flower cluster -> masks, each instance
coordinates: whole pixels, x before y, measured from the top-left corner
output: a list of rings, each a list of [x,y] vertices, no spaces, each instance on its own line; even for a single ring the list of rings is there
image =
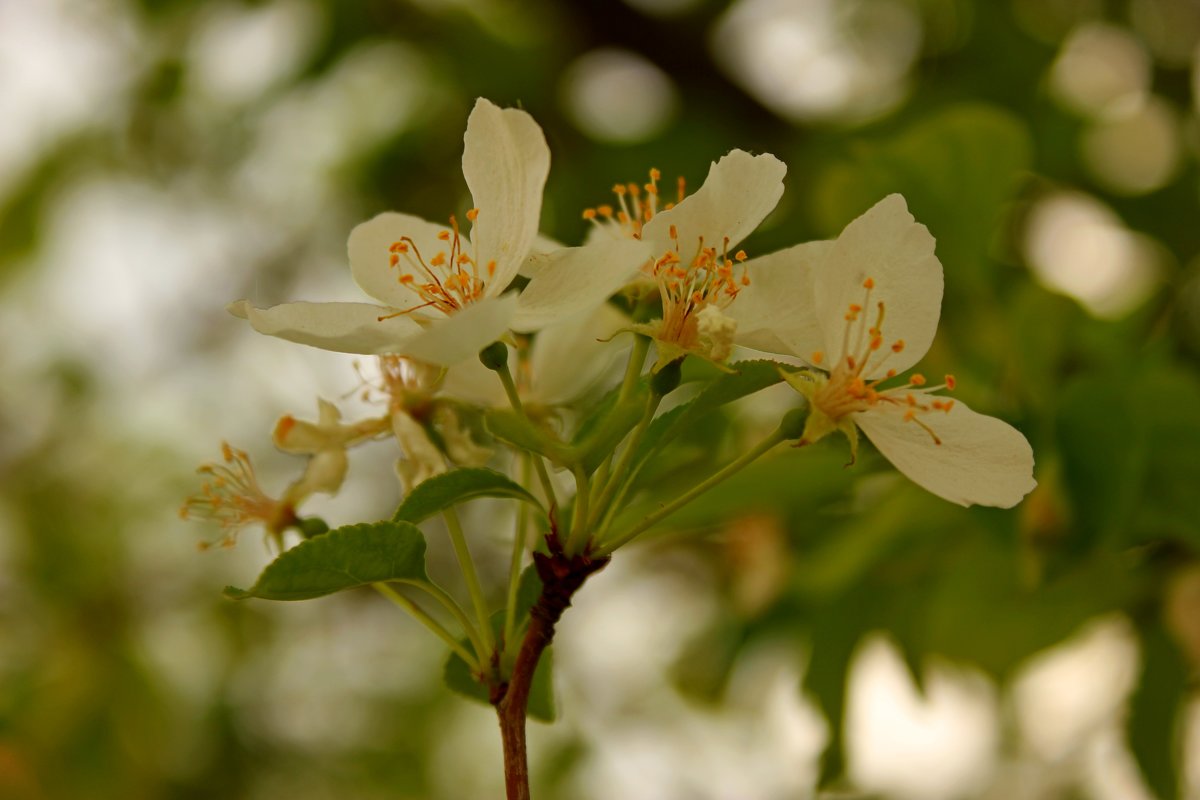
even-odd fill
[[[239,300],[228,308],[262,333],[319,348],[378,357],[387,412],[379,418],[348,426],[324,400],[316,424],[281,419],[274,441],[283,450],[308,456],[310,474],[296,483],[283,508],[252,498],[262,494],[253,480],[245,481],[245,498],[222,499],[236,483],[225,471],[249,468],[239,455],[221,474],[226,482],[187,507],[194,513],[207,501],[215,517],[230,525],[258,518],[275,534],[295,518],[294,506],[315,491],[335,491],[344,476],[348,446],[391,433],[405,454],[397,470],[410,487],[454,465],[484,464],[492,454],[473,421],[480,410],[509,403],[531,417],[551,418],[609,376],[622,346],[635,339],[654,342],[654,373],[690,356],[725,365],[735,345],[789,358],[780,375],[807,400],[808,416],[798,443],[812,443],[837,430],[849,437],[853,461],[860,429],[911,480],[951,502],[1011,507],[1034,487],[1032,450],[1019,431],[942,394],[956,389],[953,376],[934,383],[911,370],[932,344],[940,311],[943,277],[931,234],[911,216],[902,197],[889,195],[849,224],[835,241],[809,242],[755,258],[740,245],[774,209],[784,190],[785,165],[774,156],[733,150],[712,165],[702,185],[692,194],[681,179],[663,198],[660,172],[651,169],[647,183],[617,183],[612,201],[583,211],[592,228],[581,246],[563,247],[537,234],[550,155],[542,130],[527,113],[480,99],[467,120],[462,166],[472,208],[439,224],[389,211],[357,226],[349,236],[348,253],[352,279],[377,303],[289,303],[261,309]],[[496,341],[508,344],[507,384],[475,357]],[[646,349],[635,349],[628,375],[640,374]]]

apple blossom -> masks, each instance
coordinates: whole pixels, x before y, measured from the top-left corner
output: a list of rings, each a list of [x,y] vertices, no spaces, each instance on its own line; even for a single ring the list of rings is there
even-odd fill
[[[956,388],[952,375],[938,386],[930,386],[922,374],[912,374],[905,383],[886,386],[886,382],[912,367],[928,350],[936,330],[943,288],[942,266],[934,254],[934,239],[925,227],[915,222],[901,196],[891,194],[846,227],[835,242],[804,245],[793,253],[784,250],[759,273],[764,285],[739,312],[759,314],[760,341],[768,339],[817,368],[783,377],[809,399],[810,409],[802,441],[813,442],[838,429],[845,433],[855,447],[860,428],[889,460],[915,483],[951,502],[1011,507],[1034,488],[1032,450],[1022,433],[1000,420],[974,412],[960,402],[933,393]],[[810,289],[786,294],[769,291],[790,268],[790,284],[800,285],[796,272],[810,276]]]

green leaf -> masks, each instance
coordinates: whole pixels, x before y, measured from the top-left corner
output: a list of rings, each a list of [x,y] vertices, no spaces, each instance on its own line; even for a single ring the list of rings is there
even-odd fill
[[[1180,727],[1181,714],[1188,696],[1187,689],[1188,668],[1182,656],[1162,626],[1155,625],[1140,631],[1143,667],[1139,684],[1132,695],[1126,729],[1129,746],[1148,785],[1156,796],[1164,800],[1174,800],[1179,797],[1179,768],[1182,762]]]
[[[419,529],[407,522],[384,521],[346,526],[306,541],[283,553],[264,570],[253,587],[249,591],[227,586],[225,595],[234,599],[255,598],[284,601],[309,599],[376,582],[395,580],[427,580],[425,569],[425,541]]]
[[[729,366],[736,372],[724,373],[710,382],[694,399],[658,417],[648,429],[633,463],[638,465],[647,457],[719,407],[774,385],[782,381],[780,369],[795,371],[795,367],[768,359],[738,361]]]
[[[575,441],[575,460],[582,464],[589,473],[593,471],[610,455],[637,424],[645,412],[649,391],[644,383],[640,382],[625,402],[617,404],[615,400],[589,421],[586,431],[582,428]]]
[[[393,520],[399,522],[418,523],[450,507],[469,500],[484,497],[511,498],[531,503],[541,509],[540,503],[526,489],[499,472],[482,468],[462,468],[435,476],[421,483],[410,492],[394,514]]]
[[[485,415],[485,424],[492,435],[517,447],[546,457],[559,464],[569,464],[571,459],[571,451],[556,440],[550,432],[541,430],[530,422],[526,417],[509,410],[492,410]]]

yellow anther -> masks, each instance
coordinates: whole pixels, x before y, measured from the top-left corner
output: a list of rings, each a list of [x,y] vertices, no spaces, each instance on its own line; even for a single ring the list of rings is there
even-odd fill
[[[400,276],[399,280],[401,284],[408,285],[413,283],[415,279],[412,274],[405,274]]]
[[[903,420],[906,422],[913,421],[915,418],[915,410],[910,409],[904,413]]]
[[[398,265],[400,259],[398,255],[392,252],[389,259],[390,266],[394,267]]]
[[[586,220],[593,220],[596,218],[597,214],[596,210],[591,208],[586,208],[582,213],[582,218]]]
[[[445,252],[438,252],[429,262],[431,266],[440,266],[444,264],[446,260]]]
[[[869,290],[874,288],[875,284],[873,278],[869,277],[863,281],[863,287]]]
[[[613,186],[612,190],[616,195],[620,196],[624,196],[627,192],[625,185],[617,184]]]
[[[926,379],[923,375],[919,374],[913,374],[910,378],[911,385],[916,386],[922,386],[926,384]]]
[[[739,250],[735,253],[734,258],[739,262],[744,262],[748,257],[744,250]]]
[[[661,175],[660,171],[656,168],[651,168],[649,171],[649,175],[652,181],[656,181],[660,179]]]
[[[478,218],[479,212],[479,208],[472,208],[466,212],[466,217],[469,221],[474,222]]]
[[[824,353],[820,351],[816,351],[812,353],[811,358],[812,363],[817,365],[821,364],[824,360]]]
[[[672,224],[669,227],[669,236],[672,240],[676,240],[678,238],[678,234],[676,225]]]
[[[495,260],[489,260],[486,267],[489,278],[494,275],[497,265]]]
[[[751,281],[748,275],[743,275],[740,280],[741,284],[745,286],[750,285]]]
[[[596,211],[597,210],[600,215],[606,218],[612,218],[614,211],[611,205],[604,204],[597,207]]]
[[[945,375],[945,384],[947,389],[953,391],[956,387],[957,383],[956,378],[952,375]]]
[[[870,349],[873,351],[877,350],[881,348],[883,342],[882,337],[876,336],[871,339],[870,345]]]
[[[450,232],[443,230],[438,233],[437,236],[438,240],[447,241],[450,239]]]
[[[904,349],[905,345],[904,340],[900,339],[895,342],[891,345],[891,348],[894,353],[899,353]]]

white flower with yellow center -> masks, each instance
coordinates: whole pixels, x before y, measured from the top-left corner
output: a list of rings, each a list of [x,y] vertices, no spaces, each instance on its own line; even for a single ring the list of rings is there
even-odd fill
[[[803,440],[811,443],[838,429],[855,445],[859,428],[896,467],[918,485],[954,503],[1012,507],[1034,488],[1032,451],[1024,435],[1003,421],[971,411],[963,403],[933,393],[956,388],[952,375],[939,386],[929,386],[924,376],[912,374],[904,384],[887,385],[900,373],[910,369],[927,352],[936,332],[943,290],[942,266],[934,254],[935,239],[911,216],[901,195],[891,195],[849,224],[836,241],[810,243],[759,259],[751,266],[756,279],[738,312],[746,320],[747,344],[799,356],[818,369],[784,377],[809,399],[810,411]]]
[[[656,339],[660,365],[690,352],[719,362],[728,355],[736,324],[725,312],[752,278],[739,264],[747,259],[745,253],[734,249],[773,210],[783,192],[784,164],[769,153],[757,156],[736,149],[713,164],[701,188],[689,196],[681,179],[673,203],[660,199],[659,170],[651,170],[649,182],[640,187],[635,183],[615,185],[616,204],[587,209],[583,216],[595,224],[588,246],[607,241],[635,240],[645,244],[644,257],[627,269],[607,271],[608,295],[640,277],[655,282],[662,301],[662,319],[638,329]],[[542,275],[536,273],[526,292],[534,291]]]
[[[289,303],[263,309],[238,300],[228,310],[247,319],[259,332],[327,350],[366,354],[399,354],[444,367],[472,357],[515,325],[531,331],[575,313],[569,291],[519,299],[515,294],[503,295],[537,241],[543,189],[549,167],[549,152],[541,129],[527,113],[516,109],[502,109],[481,98],[470,115],[464,137],[463,174],[475,205],[466,215],[469,236],[454,217],[441,226],[404,213],[386,212],[356,227],[349,238],[348,253],[352,276],[362,290],[382,303]],[[567,249],[555,258],[579,273],[597,261],[617,261],[631,249],[627,246]]]

